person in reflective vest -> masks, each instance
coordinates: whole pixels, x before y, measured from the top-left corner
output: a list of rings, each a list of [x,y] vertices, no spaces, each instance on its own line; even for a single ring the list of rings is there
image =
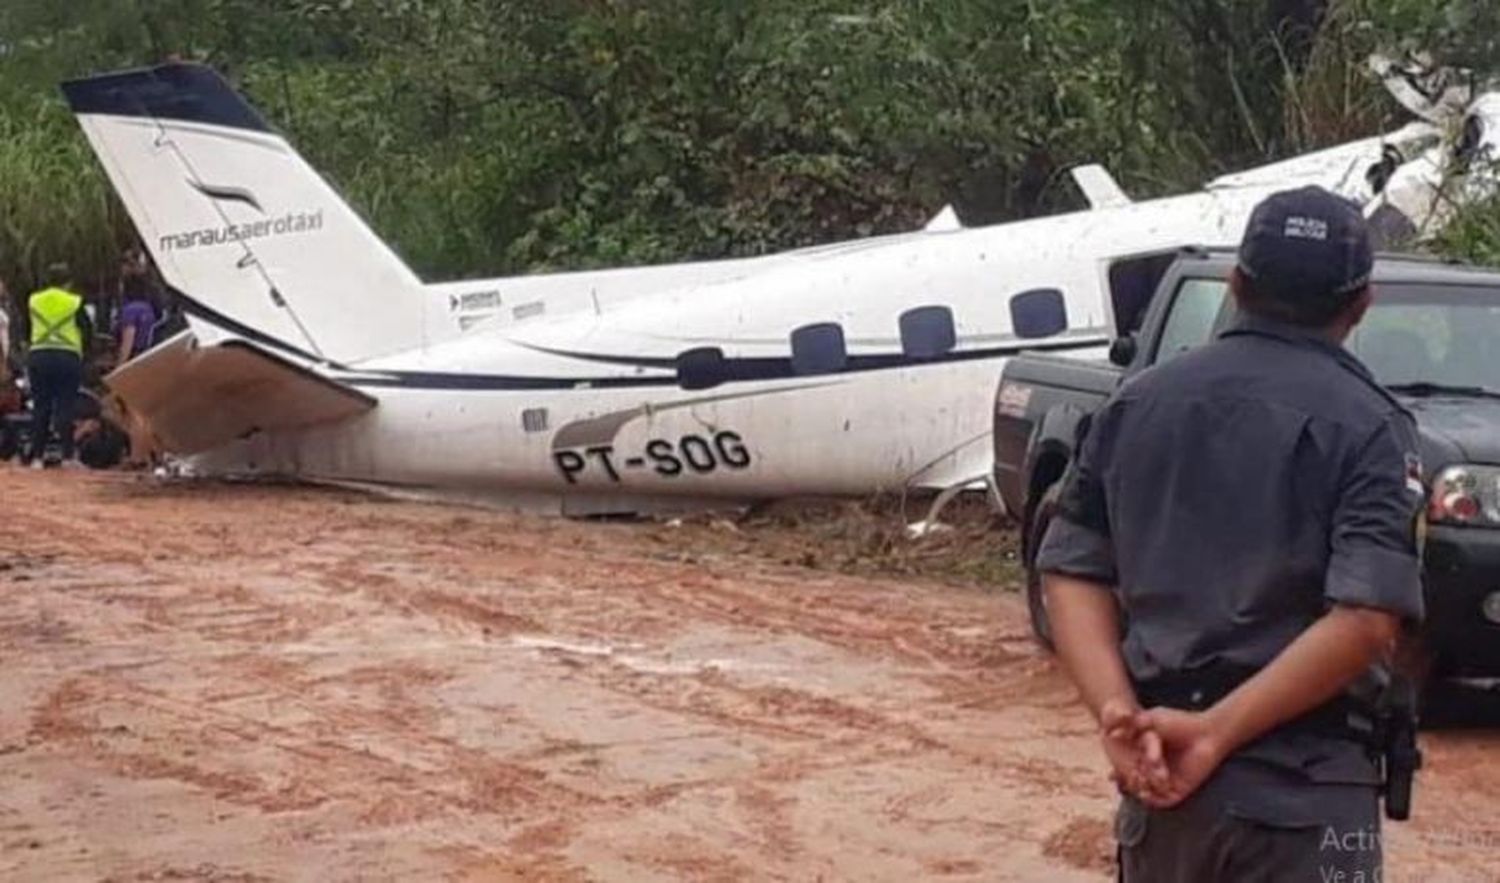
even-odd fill
[[[51,435],[56,432],[61,460],[70,461],[74,454],[73,409],[82,380],[84,355],[91,329],[83,298],[71,291],[71,274],[67,266],[59,264],[49,268],[47,278],[48,286],[29,297],[30,344],[27,367],[32,403],[31,445],[28,460],[38,467],[49,461],[45,457]]]

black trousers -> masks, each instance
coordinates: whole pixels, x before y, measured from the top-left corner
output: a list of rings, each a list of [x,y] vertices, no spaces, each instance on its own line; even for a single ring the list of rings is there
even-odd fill
[[[30,458],[36,460],[43,457],[51,434],[55,432],[58,438],[62,459],[69,460],[74,456],[73,411],[82,380],[82,362],[80,356],[65,350],[45,349],[31,352],[28,361],[28,376],[32,400],[32,420]]]
[[[1120,842],[1121,880],[1127,883],[1319,883],[1332,880],[1379,882],[1384,867],[1378,796],[1375,786],[1295,784],[1271,773],[1253,776],[1221,776],[1210,780],[1203,790],[1172,810],[1151,810],[1127,797],[1116,819],[1116,832]]]

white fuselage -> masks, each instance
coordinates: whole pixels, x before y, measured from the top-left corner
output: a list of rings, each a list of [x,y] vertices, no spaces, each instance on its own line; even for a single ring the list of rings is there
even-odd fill
[[[315,479],[391,485],[578,512],[640,510],[642,497],[667,497],[666,506],[710,499],[746,500],[794,495],[862,495],[971,481],[987,476],[991,465],[990,411],[994,385],[1006,358],[1025,347],[1054,348],[1100,356],[1113,334],[1107,271],[1113,259],[1190,244],[1234,242],[1264,188],[1247,187],[987,228],[888,237],[752,260],[432,286],[430,328],[448,323],[453,336],[434,346],[327,373],[378,398],[379,407],[347,423],[253,437],[199,458],[201,469],[289,474]],[[792,330],[819,321],[842,327],[851,367],[836,374],[787,374]],[[957,346],[943,358],[917,362],[901,359],[900,315],[920,306],[946,306],[953,312]],[[683,350],[717,346],[729,361],[781,365],[782,376],[726,381],[709,389],[681,388],[674,361]],[[1013,334],[1010,296],[1045,287],[1063,292],[1069,330],[1044,340],[1026,341]]]
[[[175,63],[72,81],[63,90],[160,272],[191,310],[191,330],[111,374],[110,387],[168,449],[217,474],[273,473],[317,480],[376,484],[572,512],[619,512],[805,494],[860,495],[967,484],[990,474],[991,396],[1005,359],[1024,349],[1048,348],[1100,355],[1116,330],[1110,270],[1124,269],[1132,312],[1147,294],[1161,255],[1184,246],[1237,243],[1252,207],[1272,191],[1317,183],[1384,214],[1392,227],[1425,230],[1457,154],[1449,131],[1426,123],[1226,177],[1193,195],[1133,204],[1101,168],[1074,170],[1092,211],[977,229],[957,229],[950,212],[924,232],[852,242],[755,259],[432,285],[425,285],[336,192],[215,70]],[[1500,98],[1478,98],[1463,129],[1476,133],[1474,168],[1500,133]],[[1373,172],[1390,171],[1391,189],[1380,194]]]

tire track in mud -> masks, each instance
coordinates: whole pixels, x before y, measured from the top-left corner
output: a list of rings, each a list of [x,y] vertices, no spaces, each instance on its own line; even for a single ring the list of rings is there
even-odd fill
[[[934,737],[916,723],[788,686],[747,686],[711,669],[690,678],[657,677],[623,668],[607,661],[563,662],[591,674],[594,684],[644,706],[739,732],[752,732],[776,739],[825,743],[837,732],[897,743],[896,756],[930,751],[945,751],[993,774],[1017,779],[1016,786],[1033,793],[1055,791],[1061,784],[1087,787],[1087,776],[1062,765],[1046,763],[1017,752],[984,753],[965,750]],[[392,580],[382,577],[378,591],[367,582],[359,588],[378,601],[409,605],[435,617],[447,617],[484,628],[486,636],[543,631],[541,623],[496,607],[426,588],[403,595]],[[782,606],[787,626],[764,628],[771,632],[796,632],[824,640],[830,630],[843,639],[829,642],[841,647],[893,646],[898,656],[909,658],[914,654],[888,639],[887,626],[865,623],[854,625],[825,614],[807,621],[797,616],[798,608]],[[614,582],[612,592],[633,591],[632,606],[667,598],[698,613],[734,611],[734,615],[701,617],[725,624],[740,624],[754,617],[744,607],[754,590],[732,593],[731,597],[700,605],[680,603],[695,596],[664,590],[661,578]],[[861,763],[858,758],[805,764],[807,772]],[[319,578],[336,586],[348,582],[348,577],[325,571]],[[696,580],[691,587],[707,593],[711,583]],[[916,654],[925,661],[937,660],[938,652]],[[700,787],[720,785],[716,779],[698,783]],[[967,671],[946,677],[959,679],[971,673]],[[1033,657],[1017,657],[1016,662],[1035,661]],[[952,654],[967,661],[971,653]],[[991,692],[990,701],[1002,701]],[[768,596],[782,587],[766,590]]]
[[[720,574],[684,575],[684,567],[612,560],[568,549],[549,556],[548,581],[566,582],[571,604],[551,605],[546,613],[559,625],[568,626],[581,606],[593,617],[601,613],[597,602],[606,597],[615,608],[670,608],[673,619],[746,627],[758,632],[799,634],[833,646],[930,664],[955,662],[965,669],[950,676],[958,679],[991,665],[999,654],[985,646],[983,635],[994,628],[982,618],[952,626],[954,633],[970,632],[967,641],[911,621],[892,624],[879,599],[850,605],[837,594],[837,582],[820,578],[821,591],[809,597],[805,593],[806,577],[752,574],[734,591]],[[688,680],[621,673],[618,666],[600,663],[582,666],[599,685],[649,707],[741,732],[754,732],[774,738],[825,743],[822,757],[794,764],[803,774],[879,761],[885,756],[910,756],[933,750],[948,751],[1005,778],[1020,778],[1023,791],[1050,794],[1063,781],[1078,782],[1078,773],[1021,756],[998,758],[945,745],[913,723],[788,687],[746,687],[712,671]],[[400,580],[386,580],[379,600],[423,598],[422,610],[482,626],[486,635],[544,630],[534,618],[423,588],[413,594],[390,586]],[[863,759],[849,749],[846,757],[827,757],[826,743],[859,742],[861,737],[905,743]],[[720,787],[724,782],[710,779],[695,784],[699,788]],[[804,590],[803,597],[780,601],[790,590]],[[1032,654],[1013,654],[1015,662],[1034,661]],[[528,575],[524,568],[510,577],[524,583]],[[899,593],[892,593],[899,604],[908,600]],[[325,571],[321,579],[341,579]],[[492,629],[498,618],[504,629]]]
[[[205,788],[223,800],[251,805],[270,813],[307,809],[352,796],[345,791],[363,781],[377,780],[398,788],[406,801],[415,796],[432,805],[468,813],[507,812],[529,804],[586,805],[594,799],[547,781],[539,771],[505,762],[411,724],[360,708],[317,706],[309,708],[335,732],[396,734],[422,745],[427,762],[388,756],[326,736],[306,736],[291,728],[217,707],[210,703],[180,699],[121,680],[98,678],[71,679],[49,695],[33,715],[29,743],[82,743],[92,759],[129,777],[174,779]],[[279,788],[262,777],[153,755],[151,742],[185,741],[183,733],[202,744],[230,743],[224,753],[232,759],[235,745],[266,747],[307,762]],[[308,707],[295,695],[283,692],[269,697],[276,704]],[[100,715],[132,720],[137,725],[100,723]],[[438,769],[453,787],[432,787]],[[148,739],[135,735],[136,729],[152,734]]]
[[[223,879],[689,880],[832,879],[1103,880],[1111,801],[1086,718],[1052,665],[1029,648],[1020,604],[975,591],[815,573],[747,556],[696,549],[666,561],[674,539],[649,529],[533,520],[286,488],[156,487],[115,477],[18,475],[0,468],[0,487],[17,511],[0,529],[0,585],[13,591],[0,613],[0,662],[12,675],[0,688],[0,875],[59,880]],[[1429,824],[1459,828],[1457,815],[1500,799],[1490,739],[1439,741]],[[1500,873],[1500,859],[1398,838],[1398,871]],[[62,851],[81,839],[97,848],[87,857]]]
[[[294,547],[291,560],[279,562],[276,571],[309,577],[335,593],[457,626],[474,628],[491,637],[522,633],[573,633],[606,610],[646,609],[672,625],[707,623],[763,634],[794,634],[847,652],[945,668],[944,677],[963,679],[993,662],[995,654],[983,646],[992,628],[978,617],[952,626],[959,637],[924,626],[920,618],[897,616],[911,600],[902,591],[850,600],[839,593],[839,582],[819,578],[811,589],[805,575],[761,574],[753,567],[747,584],[732,588],[727,576],[672,564],[646,563],[569,548],[550,556],[546,567],[520,567],[506,579],[525,580],[533,569],[545,587],[546,621],[512,611],[528,604],[527,592],[504,603],[431,587],[431,583],[474,584],[474,570],[440,565],[417,581],[381,574],[379,565],[327,548],[313,555]],[[798,801],[774,789],[830,771],[916,761],[931,751],[954,751],[913,721],[794,687],[737,683],[733,677],[712,670],[689,678],[632,673],[606,661],[590,660],[579,667],[597,684],[626,700],[684,719],[695,719],[726,732],[759,734],[770,746],[752,772],[616,795],[608,804],[613,815],[628,819],[644,801],[663,807],[697,792],[728,790],[750,829],[755,851],[786,861],[800,852],[790,813]],[[209,788],[252,791],[250,802],[267,811],[316,806],[287,800],[298,796],[170,765],[126,762],[126,773],[174,776]],[[275,616],[261,615],[243,592],[231,599],[239,608],[214,625],[185,608],[166,613],[157,604],[150,618],[220,639],[246,636],[224,626],[238,616],[251,627],[271,624]],[[455,540],[441,528],[417,532],[417,561],[445,559]],[[372,823],[399,823],[413,816],[410,796],[378,802],[360,817]],[[389,721],[363,719],[326,707],[320,716],[334,725],[358,730],[389,726]],[[1020,765],[981,754],[966,759],[995,773],[1021,769],[1028,778],[1056,779],[1055,769],[1036,776]],[[240,733],[243,738],[288,745],[283,733]],[[675,869],[700,866],[688,858],[659,858],[657,864]],[[263,693],[241,672],[242,695]],[[915,824],[910,812],[882,811],[904,824]],[[935,864],[948,872],[972,866],[961,860]],[[313,755],[309,762],[336,767],[334,758]],[[203,720],[188,717],[182,728],[203,727]],[[553,840],[572,827],[559,822]],[[566,590],[564,603],[557,603],[556,589]]]
[[[853,604],[828,590],[794,601],[777,601],[800,581],[747,576],[735,590],[715,574],[682,579],[671,567],[638,567],[629,579],[621,579],[619,562],[603,564],[613,603],[634,607],[655,606],[690,611],[692,619],[780,634],[795,633],[850,651],[875,651],[930,665],[960,663],[964,668],[932,677],[972,692],[970,680],[977,671],[997,685],[1004,683],[1004,666],[1029,665],[1051,674],[1050,666],[1038,667],[1035,655],[975,649],[972,638],[955,649],[951,636],[913,622],[887,624],[865,604]],[[1007,774],[1028,791],[1050,791],[1067,786],[1087,787],[1086,774],[1015,752],[988,754],[966,751],[932,736],[916,723],[787,686],[747,687],[711,670],[686,682],[681,678],[654,678],[606,664],[585,666],[599,686],[653,708],[740,731],[796,740],[825,740],[831,732],[844,731],[904,741],[911,751],[935,750],[949,752],[993,774]],[[375,591],[368,577],[360,589],[380,601],[414,606],[423,612],[480,626],[489,635],[545,631],[540,622],[489,604],[431,589],[403,592],[394,578],[381,576]],[[579,593],[601,581],[600,564],[593,560],[569,575],[570,592]],[[1002,688],[990,687],[984,698],[988,704],[1012,703],[1025,688]],[[350,582],[336,567],[318,577],[335,585]],[[1054,707],[1070,706],[1075,700],[1053,684]],[[989,627],[970,623],[951,627],[957,630]],[[566,604],[550,613],[570,613]],[[592,615],[600,611],[591,604],[586,606]]]

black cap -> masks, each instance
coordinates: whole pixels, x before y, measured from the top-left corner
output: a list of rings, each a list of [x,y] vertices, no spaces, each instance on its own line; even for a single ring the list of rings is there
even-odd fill
[[[1310,186],[1274,194],[1254,209],[1239,251],[1240,272],[1254,281],[1257,294],[1286,302],[1340,302],[1369,285],[1374,259],[1369,228],[1360,210],[1351,202],[1320,187]]]

